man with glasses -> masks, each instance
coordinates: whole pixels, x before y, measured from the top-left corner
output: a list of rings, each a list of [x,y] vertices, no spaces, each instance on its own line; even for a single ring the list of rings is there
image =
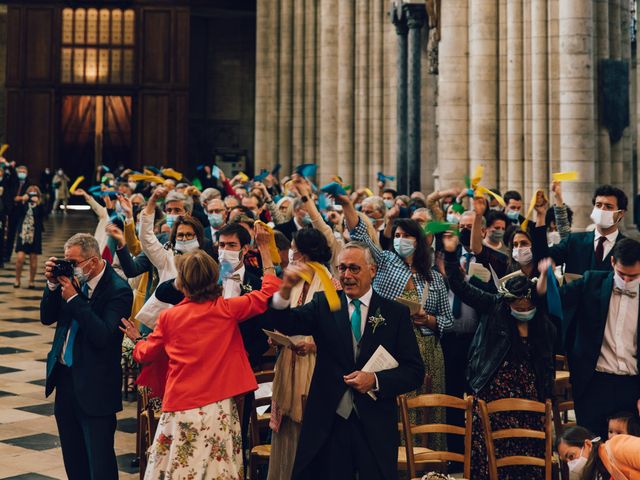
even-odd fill
[[[41,304],[41,322],[45,325],[56,325],[54,338],[47,362],[45,395],[49,396],[56,387],[55,413],[67,476],[72,480],[118,479],[118,471],[114,448],[114,440],[116,425],[116,412],[122,410],[121,389],[122,376],[121,365],[122,333],[119,329],[120,319],[130,316],[133,295],[129,285],[101,258],[98,243],[94,237],[88,234],[79,233],[71,237],[64,246],[65,259],[75,267],[73,276],[60,276],[56,270],[56,258],[52,257],[44,264],[47,284]]]
[[[272,300],[273,327],[288,334],[312,335],[318,347],[317,362],[311,385],[293,472],[293,479],[349,479],[356,478],[379,479],[397,479],[397,457],[398,445],[396,396],[416,389],[423,382],[424,368],[412,328],[408,308],[394,301],[384,299],[371,288],[376,269],[372,254],[365,244],[352,242],[345,246],[338,258],[337,268],[343,290],[340,296],[340,308],[332,313],[324,292],[316,293],[312,301],[299,308],[290,309],[291,290],[306,273],[304,264],[292,263],[286,269],[281,287]],[[382,344],[400,365],[395,368],[375,373],[362,371],[365,364]]]

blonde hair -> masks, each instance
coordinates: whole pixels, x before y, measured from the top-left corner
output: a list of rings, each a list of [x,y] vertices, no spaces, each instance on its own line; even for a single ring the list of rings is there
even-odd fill
[[[177,272],[176,286],[184,291],[186,297],[195,302],[200,303],[207,301],[213,300],[220,296],[222,291],[221,287],[218,283],[219,271],[217,263],[204,251],[199,250],[195,252],[176,256],[175,261]]]

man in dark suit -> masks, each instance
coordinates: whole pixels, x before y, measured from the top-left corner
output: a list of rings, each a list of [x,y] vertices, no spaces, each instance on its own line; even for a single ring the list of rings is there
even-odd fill
[[[599,186],[595,192],[592,201],[594,208],[590,217],[596,226],[595,232],[573,232],[558,244],[551,247],[547,247],[546,225],[536,224],[532,237],[534,257],[541,258],[548,256],[558,265],[565,264],[565,273],[583,274],[588,270],[610,271],[612,263],[612,250],[615,244],[626,237],[619,231],[619,225],[626,213],[628,202],[626,194],[616,187],[609,185]],[[544,223],[544,217],[539,219]]]
[[[560,290],[561,299],[566,311],[560,326],[568,357],[577,422],[603,438],[607,436],[607,418],[619,411],[637,411],[640,406],[640,354],[637,341],[639,328],[640,242],[627,238],[616,243],[611,262],[613,272],[588,270],[583,277],[563,286]],[[539,293],[544,293],[546,286],[546,272],[550,261],[545,259],[540,268]]]
[[[295,198],[293,210],[293,216],[291,220],[285,223],[276,225],[275,228],[280,231],[291,241],[295,232],[307,226],[311,225],[311,219],[305,208],[305,203],[312,201],[308,196],[303,196],[300,198]]]
[[[121,367],[122,332],[118,328],[121,318],[127,318],[130,314],[133,297],[131,289],[100,256],[98,243],[92,235],[79,233],[73,236],[65,243],[65,258],[75,265],[73,277],[54,276],[55,257],[46,261],[45,272],[47,283],[41,304],[41,322],[46,325],[56,324],[55,336],[47,361],[46,396],[56,388],[55,413],[67,475],[70,480],[118,479],[118,472],[114,446],[116,423],[116,412],[122,410],[121,389],[122,374]]]
[[[289,334],[295,333],[313,335],[318,351],[317,361],[311,385],[293,471],[293,479],[397,479],[398,430],[396,396],[416,389],[423,382],[424,368],[412,328],[408,308],[379,296],[371,287],[376,268],[371,254],[365,245],[353,242],[346,245],[340,255],[338,268],[343,289],[339,311],[332,312],[323,292],[316,294],[311,302],[299,308],[289,309],[291,288],[300,280],[300,275],[305,267],[294,263],[287,268],[280,291],[273,298],[271,312],[274,318],[274,327]],[[398,362],[399,367],[375,373],[361,371],[379,346],[383,346]]]
[[[28,170],[26,166],[22,165],[15,168],[15,175],[10,175],[8,187],[9,191],[9,198],[8,202],[5,206],[8,215],[7,220],[7,239],[4,246],[4,263],[10,260],[13,250],[16,234],[17,226],[20,220],[20,213],[21,209],[18,207],[30,184],[28,178]]]

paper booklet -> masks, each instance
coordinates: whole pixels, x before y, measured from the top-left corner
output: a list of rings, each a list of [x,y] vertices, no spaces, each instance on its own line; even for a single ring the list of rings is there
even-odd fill
[[[364,372],[374,373],[391,369],[398,367],[399,365],[393,356],[381,345],[380,345],[371,357],[362,368],[363,373]],[[377,397],[373,391],[369,391],[368,394],[372,399],[377,400]]]
[[[485,268],[482,264],[478,263],[469,263],[469,269],[468,274],[472,277],[474,276],[478,278],[483,282],[488,282],[492,277],[491,272]]]
[[[567,284],[579,279],[582,278],[582,275],[578,274],[570,273],[565,273],[564,275],[564,279]]]
[[[395,299],[398,302],[409,307],[411,316],[412,315],[414,315],[418,313],[422,307],[420,303],[401,297],[399,297]]]
[[[265,334],[275,343],[280,346],[287,347],[294,347],[298,344],[305,340],[305,335],[288,336],[278,332],[262,329]]]

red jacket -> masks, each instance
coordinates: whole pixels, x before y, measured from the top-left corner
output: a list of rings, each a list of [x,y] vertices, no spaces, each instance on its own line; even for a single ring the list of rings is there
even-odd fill
[[[163,397],[163,411],[180,411],[200,407],[257,389],[257,384],[245,350],[238,323],[266,311],[269,298],[279,289],[280,281],[275,275],[264,275],[262,289],[242,296],[226,299],[219,297],[215,300],[198,303],[185,299],[174,307],[162,312],[153,331],[145,341],[138,342],[134,350],[134,359],[141,364],[153,362],[152,368],[145,367],[138,380],[138,384],[154,387],[154,375],[166,371],[166,386]],[[160,384],[158,394],[164,389]]]

